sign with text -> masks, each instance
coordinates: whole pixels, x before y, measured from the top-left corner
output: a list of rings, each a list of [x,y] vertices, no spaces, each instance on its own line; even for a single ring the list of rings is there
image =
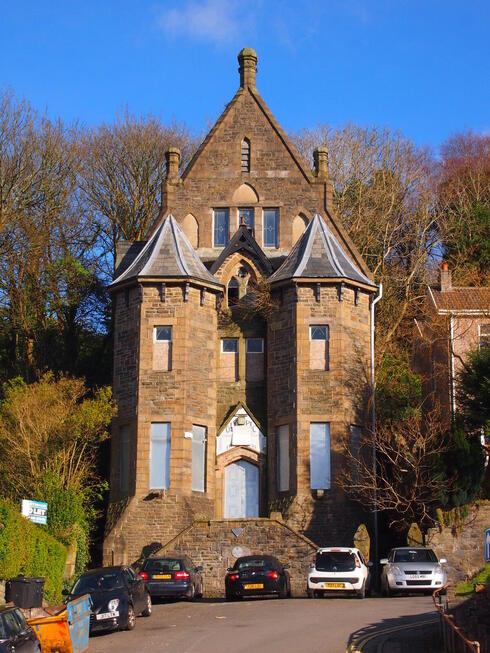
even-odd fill
[[[490,529],[485,530],[485,560],[486,562],[490,562]]]
[[[22,500],[22,514],[33,522],[39,524],[47,525],[47,520],[48,504],[44,502],[35,501],[27,500]]]

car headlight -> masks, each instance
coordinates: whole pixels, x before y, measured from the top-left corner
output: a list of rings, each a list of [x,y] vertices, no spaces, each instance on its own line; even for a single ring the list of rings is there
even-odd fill
[[[108,608],[110,612],[112,612],[116,611],[119,605],[119,599],[112,599],[112,600],[108,602]]]
[[[389,570],[392,575],[397,576],[402,576],[403,574],[401,568],[396,565],[392,565]]]
[[[434,574],[437,575],[441,575],[443,574],[443,570],[441,565],[439,563],[434,569]]]

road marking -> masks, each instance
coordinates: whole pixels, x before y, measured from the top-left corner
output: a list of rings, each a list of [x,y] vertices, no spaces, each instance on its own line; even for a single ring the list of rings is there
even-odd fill
[[[404,625],[400,625],[387,628],[379,629],[375,632],[365,636],[356,642],[352,642],[346,650],[346,653],[363,653],[363,648],[367,643],[376,638],[402,630],[404,630],[416,627],[438,623],[439,618],[436,614],[435,616],[427,619],[416,622],[412,622]]]

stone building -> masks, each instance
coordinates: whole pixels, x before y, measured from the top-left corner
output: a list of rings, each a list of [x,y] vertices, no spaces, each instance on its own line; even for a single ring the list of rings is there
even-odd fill
[[[295,536],[311,548],[315,544],[351,544],[360,519],[357,509],[349,503],[334,482],[342,461],[341,451],[346,441],[357,447],[363,431],[370,376],[370,302],[377,288],[364,262],[334,213],[326,149],[315,149],[313,170],[307,167],[256,89],[257,55],[246,48],[239,53],[240,87],[182,174],[178,149],[168,150],[161,213],[144,242],[123,243],[118,253],[117,270],[111,289],[115,316],[114,393],[120,410],[113,424],[110,503],[104,548],[105,562],[135,560],[152,541],[171,547],[194,523],[214,525],[195,547],[197,552],[216,543],[217,524],[239,524],[241,533],[249,520],[255,520],[253,531],[267,540],[267,529],[283,524],[279,541]],[[250,551],[255,546],[242,540]]]

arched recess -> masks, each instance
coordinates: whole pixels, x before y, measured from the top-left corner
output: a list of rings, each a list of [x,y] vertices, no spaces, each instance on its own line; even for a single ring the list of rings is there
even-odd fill
[[[294,219],[292,225],[292,243],[293,245],[297,242],[304,232],[308,224],[307,218],[302,214],[298,214]]]
[[[196,219],[193,214],[189,213],[185,217],[182,223],[182,229],[187,237],[191,245],[195,248],[197,248],[199,243],[199,230],[198,223]]]
[[[234,192],[232,198],[232,204],[255,204],[259,202],[259,197],[257,193],[253,187],[249,184],[243,182]]]

